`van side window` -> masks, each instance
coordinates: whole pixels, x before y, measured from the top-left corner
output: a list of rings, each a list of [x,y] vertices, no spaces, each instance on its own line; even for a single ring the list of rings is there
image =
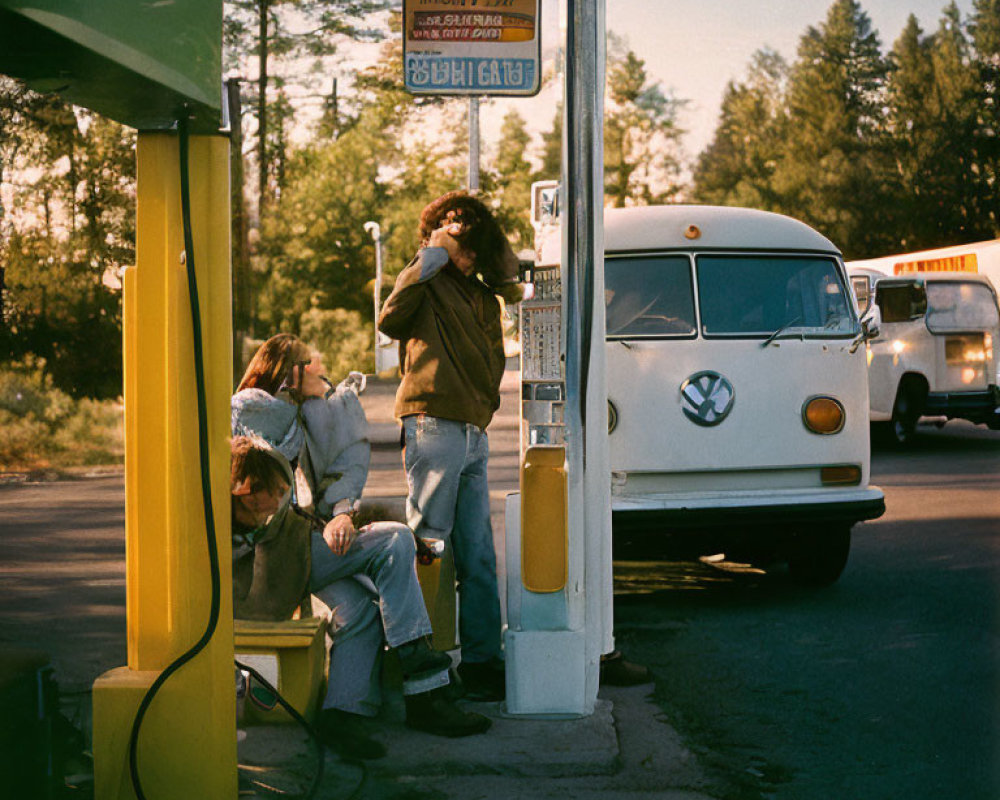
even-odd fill
[[[658,337],[691,336],[695,335],[695,316],[690,263],[687,256],[650,256],[646,257],[608,257],[605,262],[606,329],[608,337]]]
[[[876,286],[876,300],[880,310],[882,323],[906,322],[921,317],[926,310],[927,304],[926,294],[921,286],[911,282],[896,284],[890,284],[885,281],[880,281]]]
[[[953,281],[929,281],[927,285],[927,302],[926,325],[931,332],[957,332],[996,328],[1000,323],[996,299],[990,287],[980,283]]]
[[[782,328],[806,335],[835,336],[853,335],[858,326],[847,289],[832,259],[808,256],[771,257],[767,256],[731,256],[699,255],[697,259],[697,276],[702,328],[705,335],[765,337]]]

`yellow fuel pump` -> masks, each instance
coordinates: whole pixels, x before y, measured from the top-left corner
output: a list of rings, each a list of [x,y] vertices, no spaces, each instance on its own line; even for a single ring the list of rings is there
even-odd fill
[[[229,587],[228,400],[231,387],[231,285],[229,253],[229,140],[218,133],[221,126],[221,0],[174,0],[168,3],[137,3],[127,0],[81,3],[76,0],[0,0],[0,72],[140,130],[137,157],[137,261],[124,280],[127,622],[128,664],[99,677],[93,688],[96,798],[104,800],[135,797],[139,784],[150,798],[236,798],[237,784],[232,618]],[[148,707],[141,727],[134,722],[145,697]],[[195,133],[182,144],[177,123]],[[154,698],[147,692],[159,680],[163,687]],[[199,358],[204,379],[194,380]],[[191,277],[196,278],[198,292],[190,293]],[[185,232],[183,204],[191,224]],[[189,163],[182,180],[181,158]]]

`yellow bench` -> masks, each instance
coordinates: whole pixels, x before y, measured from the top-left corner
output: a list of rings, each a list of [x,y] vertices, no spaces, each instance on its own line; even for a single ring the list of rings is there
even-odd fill
[[[314,719],[325,684],[326,660],[325,638],[327,623],[325,619],[316,617],[283,621],[234,620],[235,657],[237,661],[247,664],[263,675],[296,711],[310,721]],[[268,704],[268,693],[251,679],[251,694],[244,700],[244,721],[249,723],[264,722],[291,722],[291,716],[271,699]]]

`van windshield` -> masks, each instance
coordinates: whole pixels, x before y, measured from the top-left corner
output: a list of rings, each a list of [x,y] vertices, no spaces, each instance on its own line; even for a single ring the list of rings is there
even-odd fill
[[[612,337],[666,337],[693,336],[695,332],[695,317],[690,260],[685,256],[608,257],[605,262],[605,291],[607,336]]]
[[[928,281],[926,286],[927,300],[926,325],[931,332],[945,332],[970,331],[996,328],[1000,323],[996,299],[990,287],[979,283],[955,281]]]
[[[833,259],[814,256],[769,256],[699,255],[696,260],[702,331],[705,336],[768,337],[777,331],[806,336],[849,336],[857,333],[857,320],[852,312],[849,291],[840,276]]]

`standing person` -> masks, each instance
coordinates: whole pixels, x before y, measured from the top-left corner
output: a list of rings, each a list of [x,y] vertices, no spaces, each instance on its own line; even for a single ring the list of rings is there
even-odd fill
[[[418,229],[423,246],[400,274],[379,318],[379,330],[399,341],[402,378],[396,397],[395,414],[403,423],[404,461],[408,481],[407,520],[418,536],[447,540],[454,556],[458,588],[461,662],[457,670],[470,699],[497,700],[504,698],[505,686],[501,647],[501,621],[487,476],[488,444],[486,429],[500,403],[499,388],[505,365],[498,291],[518,301],[517,259],[497,221],[481,201],[459,190],[443,195],[423,208]]]
[[[384,640],[398,651],[403,671],[407,726],[438,735],[462,736],[483,732],[491,725],[487,717],[458,710],[447,691],[449,656],[432,650],[427,639],[431,626],[417,581],[414,534],[402,523],[377,523],[357,529],[352,514],[367,477],[370,448],[365,417],[356,393],[343,385],[332,391],[324,377],[319,357],[291,334],[279,334],[263,344],[252,360],[231,405],[234,440],[232,486],[234,521],[234,583],[236,616],[285,620],[308,588],[332,610],[332,641],[328,687],[318,727],[326,742],[344,756],[373,759],[385,754],[382,745],[366,736],[362,718],[375,715],[378,707],[378,657]]]
[[[404,460],[408,480],[407,521],[418,535],[451,540],[458,584],[462,659],[458,671],[470,699],[499,700],[506,694],[500,639],[501,624],[487,480],[488,443],[485,430],[500,403],[499,388],[505,364],[498,293],[508,302],[519,302],[518,261],[494,216],[482,202],[458,190],[439,197],[423,208],[418,229],[422,247],[400,275],[380,314],[379,330],[399,341],[402,380],[396,396],[395,415],[403,422]],[[601,657],[601,684],[626,686],[651,682],[649,669],[629,661],[617,649]]]

